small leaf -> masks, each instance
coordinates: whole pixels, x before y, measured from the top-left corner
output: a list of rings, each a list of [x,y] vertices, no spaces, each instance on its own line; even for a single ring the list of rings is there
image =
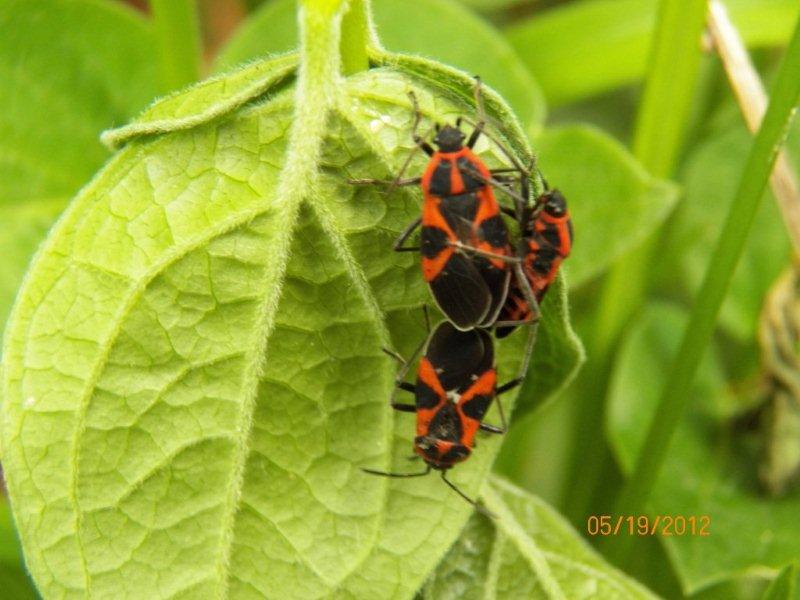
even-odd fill
[[[636,82],[644,74],[658,6],[657,0],[587,0],[555,7],[521,22],[515,22],[505,31],[512,46],[541,84],[548,102],[554,105],[566,104]],[[794,0],[730,0],[725,2],[734,22],[749,47],[779,46],[787,42],[798,14],[798,6]]]
[[[756,458],[739,440],[726,415],[731,402],[716,353],[711,351],[701,365],[690,401],[691,410],[677,432],[651,500],[651,514],[682,516],[686,518],[695,517],[697,533],[703,516],[708,517],[707,536],[693,535],[661,537],[686,595],[729,578],[761,572],[771,572],[796,558],[800,527],[797,515],[800,510],[800,498],[796,494],[779,501],[770,500],[758,487]],[[665,375],[663,365],[675,352],[687,319],[685,312],[669,305],[657,305],[630,327],[628,336],[621,348],[610,388],[610,403],[607,426],[612,447],[624,471],[630,471],[652,418]]]
[[[478,514],[472,516],[459,538],[423,588],[423,598],[427,600],[544,598],[593,599],[611,599],[656,598],[651,593],[604,561],[556,511],[541,500],[497,476],[492,476],[484,490],[483,497],[487,505],[498,516],[494,520]]]
[[[584,126],[566,126],[547,130],[536,140],[540,167],[552,185],[562,190],[567,198],[575,227],[575,241],[572,254],[562,267],[569,275],[569,281],[574,286],[579,286],[600,273],[627,251],[636,247],[663,223],[678,198],[676,185],[650,177],[623,146],[601,131]]]
[[[253,63],[231,73],[210,78],[194,86],[191,95],[180,91],[161,99],[146,110],[131,124],[104,132],[100,138],[111,150],[120,147],[127,141],[138,137],[189,129],[200,126],[239,108],[244,104],[265,94],[293,75],[298,63],[297,54],[290,54],[272,59]]]
[[[465,70],[470,74],[479,75],[490,85],[497,89],[512,107],[524,125],[536,132],[545,118],[545,107],[539,87],[500,33],[492,28],[453,0],[416,0],[414,11],[408,10],[408,0],[375,0],[372,4],[378,33],[383,44],[392,51],[422,55]],[[296,29],[295,2],[291,0],[275,0],[266,4],[243,25],[217,59],[217,67],[224,68],[268,53],[285,52],[296,48]]]
[[[430,300],[416,257],[391,252],[392,239],[419,214],[420,190],[355,187],[349,178],[393,176],[412,150],[412,107],[406,92],[415,90],[426,119],[447,122],[472,111],[470,76],[423,60],[378,54],[385,65],[342,80],[328,64],[302,70],[297,90],[283,59],[255,63],[229,76],[237,101],[225,94],[227,78],[186,90],[149,109],[140,120],[105,136],[123,148],[77,197],[47,241],[26,280],[8,331],[3,379],[3,449],[9,489],[31,572],[45,595],[247,597],[287,598],[316,596],[411,597],[456,538],[472,509],[435,477],[398,481],[364,475],[359,467],[416,470],[405,459],[411,449],[413,416],[397,415],[394,438],[389,400],[396,368],[380,349],[387,344],[404,351],[424,338],[420,306]],[[478,491],[501,441],[487,438],[452,478],[468,494]],[[486,89],[487,109],[503,125],[497,134],[515,148],[528,149],[519,125],[497,94]],[[516,375],[525,336],[513,336],[500,344],[498,366],[501,382]],[[568,354],[575,338],[563,320],[542,335],[553,351]],[[490,165],[503,165],[503,155],[485,137],[476,149]],[[554,315],[566,315],[563,293],[550,298]],[[410,169],[420,173],[426,158],[419,152]],[[325,28],[322,42],[333,45],[336,38]]]

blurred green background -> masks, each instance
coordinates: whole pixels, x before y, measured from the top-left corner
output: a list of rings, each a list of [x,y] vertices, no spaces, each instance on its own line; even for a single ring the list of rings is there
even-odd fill
[[[553,504],[584,534],[588,515],[608,514],[640,446],[725,215],[732,200],[752,140],[717,53],[706,47],[695,69],[675,63],[673,69],[689,78],[654,116],[667,133],[662,154],[643,145],[642,88],[654,68],[651,51],[659,13],[657,0],[374,0],[378,36],[388,49],[426,55],[479,75],[507,99],[526,127],[546,178],[564,191],[573,208],[576,234],[575,253],[566,264],[574,322],[587,347],[587,361],[579,377],[553,401],[535,412],[516,415],[495,470]],[[764,349],[779,335],[799,336],[788,324],[778,329],[759,319],[768,293],[792,263],[791,242],[772,193],[767,193],[725,302],[711,345],[700,367],[689,410],[678,431],[652,499],[653,510],[661,514],[711,516],[711,537],[637,538],[635,558],[626,568],[663,597],[760,598],[778,571],[800,557],[800,493],[794,485],[791,463],[779,474],[781,493],[767,489],[764,473],[770,459],[789,457],[800,400],[775,383],[775,369],[797,370],[791,359],[779,365]],[[0,3],[0,112],[17,115],[14,106],[32,106],[30,122],[0,116],[0,323],[5,321],[30,256],[66,203],[110,155],[97,140],[101,130],[125,123],[154,98],[190,82],[164,68],[147,1],[47,0],[26,11],[18,0]],[[293,0],[200,0],[200,76],[223,70],[256,56],[291,49],[297,41]],[[800,11],[798,0],[724,0],[762,80],[771,83]],[[0,504],[0,594],[4,599],[36,597],[24,572],[8,504]],[[766,312],[794,311],[794,291],[787,298],[773,294]],[[800,134],[794,126],[786,145],[791,165],[800,148]],[[786,404],[778,415],[778,390]],[[779,432],[789,430],[789,447]]]

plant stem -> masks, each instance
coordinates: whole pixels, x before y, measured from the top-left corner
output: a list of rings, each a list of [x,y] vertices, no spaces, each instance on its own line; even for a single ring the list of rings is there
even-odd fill
[[[760,125],[766,110],[767,100],[763,85],[738,32],[729,18],[725,7],[720,0],[711,0],[709,15],[709,33],[727,74],[729,81],[749,130],[754,133]],[[771,179],[771,188],[776,200],[796,255],[800,255],[800,188],[785,151],[780,151]]]
[[[369,64],[367,49],[369,44],[370,34],[369,0],[350,0],[349,7],[342,20],[340,44],[341,66],[343,75],[349,75],[369,69]]]
[[[672,364],[653,419],[631,476],[624,488],[617,506],[617,514],[631,514],[644,509],[665,459],[670,442],[687,406],[693,377],[713,333],[718,314],[753,222],[776,158],[800,95],[800,24],[798,23],[778,74],[766,115],[752,145],[740,182],[706,272],[678,352]]]
[[[151,0],[151,5],[160,55],[161,84],[164,92],[180,88],[197,80],[200,74],[200,56],[201,48],[196,0]]]
[[[603,424],[609,372],[613,366],[612,355],[622,331],[631,318],[642,305],[647,292],[647,279],[658,240],[656,234],[637,249],[628,253],[614,265],[604,280],[593,325],[593,334],[587,341],[587,367],[581,377],[582,388],[587,390],[577,414],[573,437],[573,454],[570,463],[568,515],[576,522],[584,518],[600,473],[605,472],[610,455],[603,438]],[[689,119],[701,57],[701,40],[706,14],[706,0],[661,0],[642,100],[638,113],[633,143],[634,153],[649,172],[660,177],[669,177],[674,170],[689,124]]]

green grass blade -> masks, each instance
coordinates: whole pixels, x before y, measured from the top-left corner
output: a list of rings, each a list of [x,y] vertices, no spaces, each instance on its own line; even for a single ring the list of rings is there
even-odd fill
[[[635,156],[652,175],[666,177],[671,175],[678,158],[688,125],[701,56],[701,38],[706,16],[706,0],[663,0],[660,5],[642,101],[638,114],[633,144]],[[570,488],[576,493],[571,493],[567,511],[573,519],[585,514],[593,492],[608,465],[610,457],[597,425],[602,419],[610,356],[621,332],[631,316],[641,305],[646,293],[653,241],[646,241],[641,248],[628,254],[612,268],[604,282],[595,316],[593,335],[587,342],[587,350],[590,360],[582,380],[590,385],[575,425],[575,443],[570,468]]]
[[[201,48],[196,0],[150,0],[152,9],[161,61],[161,84],[165,92],[180,88],[197,80],[200,74],[200,48]]]
[[[769,106],[761,127],[753,143],[740,183],[709,264],[694,306],[678,352],[673,362],[655,414],[633,472],[620,497],[617,507],[618,514],[632,514],[644,508],[668,450],[671,439],[688,403],[690,387],[698,365],[712,336],[719,311],[742,251],[777,155],[796,107],[800,91],[800,27],[796,26],[772,92]]]
[[[633,145],[634,153],[652,174],[658,176],[667,176],[671,174],[676,162],[688,124],[700,61],[700,45],[707,7],[707,0],[664,0],[659,7],[658,23],[650,59],[650,64],[643,96],[637,120]]]

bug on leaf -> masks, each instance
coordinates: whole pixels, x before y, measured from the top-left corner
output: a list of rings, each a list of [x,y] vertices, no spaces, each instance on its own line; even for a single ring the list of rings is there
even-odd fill
[[[368,179],[350,180],[356,184],[387,184],[395,186],[420,185],[424,196],[422,215],[408,226],[395,241],[394,249],[399,252],[420,252],[423,275],[439,308],[457,329],[466,330],[493,325],[505,302],[513,272],[518,281],[515,287],[534,305],[534,298],[520,267],[521,259],[514,254],[509,239],[508,229],[501,215],[504,211],[496,200],[494,189],[500,190],[520,205],[527,201],[529,171],[501,144],[497,144],[514,166],[510,168],[490,169],[472,150],[485,130],[486,122],[481,94],[481,81],[476,77],[475,96],[478,118],[469,137],[460,129],[464,117],[457,119],[454,126],[437,124],[433,146],[417,133],[422,117],[415,94],[409,93],[414,109],[413,139],[417,147],[430,157],[423,176],[403,179],[403,175],[414,156],[413,151],[407,158],[396,178],[391,181]],[[406,246],[406,242],[420,226],[420,246]],[[519,179],[519,192],[508,184]]]
[[[538,304],[542,301],[547,290],[556,277],[562,263],[570,254],[573,241],[573,227],[566,200],[557,189],[548,190],[537,199],[533,207],[521,209],[518,255],[522,260],[522,268],[537,305],[532,308],[527,291],[520,287],[518,278],[512,281],[503,307],[500,312],[495,333],[498,338],[505,337],[515,329],[512,325],[503,326],[502,323],[525,322],[534,318],[534,310],[538,316]]]
[[[407,478],[427,475],[433,470],[439,471],[444,482],[469,503],[486,512],[481,506],[447,479],[447,471],[470,457],[475,445],[475,438],[478,431],[503,435],[507,428],[504,413],[498,397],[520,385],[530,359],[530,347],[527,351],[518,377],[498,387],[493,342],[492,337],[483,329],[461,331],[448,321],[442,321],[408,361],[389,349],[384,351],[402,364],[398,374],[396,389],[390,400],[393,410],[416,413],[416,436],[414,440],[414,452],[426,462],[426,469],[420,472],[398,473],[364,469],[367,473],[391,477]],[[484,423],[483,420],[493,401],[497,402],[501,426]],[[405,375],[419,352],[423,353],[419,362],[415,384],[405,381]],[[415,399],[414,404],[395,401],[397,389],[413,394]]]

